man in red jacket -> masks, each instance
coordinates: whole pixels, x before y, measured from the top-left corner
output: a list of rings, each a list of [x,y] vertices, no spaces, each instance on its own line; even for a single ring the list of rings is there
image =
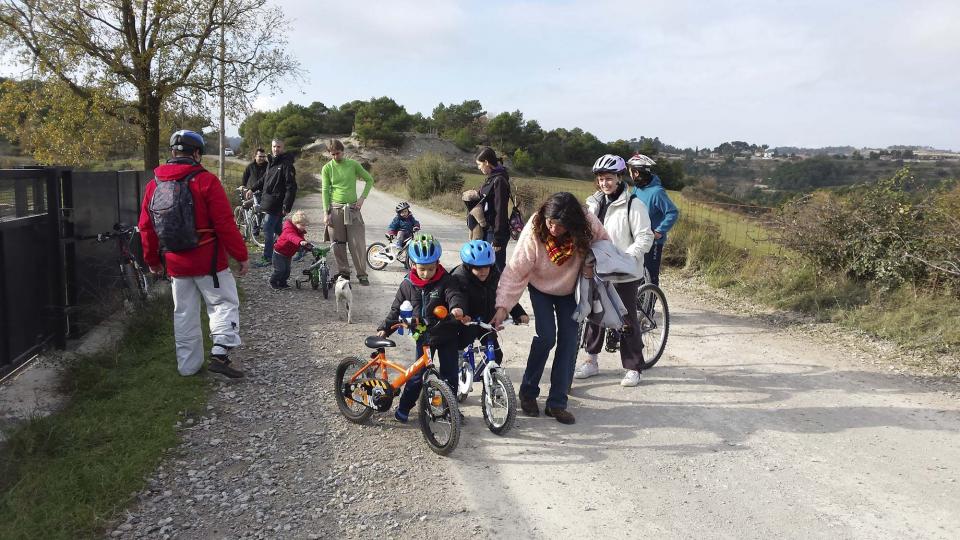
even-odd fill
[[[144,258],[153,273],[160,273],[163,262],[172,282],[176,352],[179,373],[184,376],[194,375],[202,368],[204,360],[200,313],[200,299],[206,304],[213,343],[208,370],[233,378],[243,377],[243,372],[230,365],[229,350],[242,344],[239,334],[239,302],[236,283],[228,267],[228,255],[240,263],[238,274],[243,276],[249,268],[247,248],[235,223],[228,198],[218,178],[199,165],[204,148],[203,136],[191,131],[181,130],[171,135],[170,144],[172,158],[155,169],[155,180],[146,185],[139,222]],[[181,210],[189,208],[192,199],[192,219]],[[192,241],[180,242],[184,235],[193,236]],[[181,189],[185,184],[190,192]]]

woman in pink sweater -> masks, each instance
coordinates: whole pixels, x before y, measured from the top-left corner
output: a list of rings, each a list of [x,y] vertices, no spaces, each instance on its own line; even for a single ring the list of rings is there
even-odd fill
[[[540,392],[539,384],[550,350],[556,347],[551,373],[551,385],[544,412],[563,424],[574,424],[575,418],[567,409],[567,392],[571,385],[575,366],[577,325],[572,317],[576,307],[574,292],[580,274],[592,276],[593,268],[584,264],[592,243],[610,238],[601,224],[593,214],[587,213],[571,193],[561,192],[551,196],[523,228],[514,251],[501,277],[497,293],[496,310],[492,323],[497,326],[506,318],[508,308],[515,305],[522,294],[524,287],[528,288],[534,313],[536,333],[532,343],[519,393],[521,408],[528,416],[540,416],[536,399]]]

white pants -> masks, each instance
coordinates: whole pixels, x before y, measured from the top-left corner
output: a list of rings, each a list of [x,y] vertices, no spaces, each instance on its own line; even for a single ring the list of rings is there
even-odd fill
[[[241,344],[239,333],[239,302],[236,283],[228,268],[217,274],[219,281],[219,288],[214,288],[212,276],[182,277],[172,278],[172,290],[174,302],[174,326],[178,372],[187,377],[200,371],[204,361],[203,342],[201,331],[200,304],[201,296],[206,305],[213,344],[210,354],[225,355],[233,348]]]

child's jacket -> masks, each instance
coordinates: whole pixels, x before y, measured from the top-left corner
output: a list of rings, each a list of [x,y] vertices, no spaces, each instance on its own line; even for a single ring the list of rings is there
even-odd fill
[[[433,315],[433,309],[439,305],[444,305],[451,311],[455,308],[465,309],[466,305],[465,299],[459,288],[458,283],[439,263],[437,271],[431,280],[425,281],[419,278],[415,269],[401,282],[394,301],[386,318],[377,331],[386,331],[388,336],[391,332],[390,327],[399,321],[400,306],[405,300],[409,300],[413,307],[413,315],[426,323],[430,329],[427,343],[434,346],[456,342],[462,325],[452,318],[440,321]]]
[[[286,257],[292,257],[296,254],[300,247],[300,242],[305,240],[305,232],[301,232],[290,220],[285,220],[283,226],[282,231],[279,237],[274,244],[274,251]]]
[[[413,233],[414,229],[420,229],[420,222],[416,220],[411,212],[407,218],[402,218],[399,214],[394,217],[388,227],[388,232],[393,235],[395,235],[402,230],[408,233]]]
[[[463,311],[473,319],[479,319],[489,324],[496,310],[495,302],[497,289],[500,278],[500,274],[496,267],[491,267],[490,274],[486,281],[481,281],[463,265],[459,265],[452,271],[452,275],[458,280],[459,286],[465,297],[468,307]],[[509,315],[517,322],[521,316],[527,314],[518,302],[511,310]]]

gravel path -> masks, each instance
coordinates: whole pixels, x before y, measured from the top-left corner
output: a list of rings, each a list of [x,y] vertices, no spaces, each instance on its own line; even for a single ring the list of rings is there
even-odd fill
[[[361,342],[384,314],[403,274],[399,266],[371,274],[372,287],[353,286],[357,306],[351,326],[339,319],[332,302],[311,289],[274,292],[267,287],[268,270],[255,270],[241,280],[246,291],[242,314],[243,348],[235,355],[249,375],[244,381],[218,383],[205,416],[182,421],[183,443],[166,458],[126,517],[107,536],[127,538],[389,538],[470,536],[479,538],[638,537],[866,538],[887,537],[957,538],[960,534],[960,413],[954,380],[936,384],[896,374],[870,356],[872,350],[738,312],[722,311],[694,285],[665,282],[673,318],[667,354],[636,389],[621,388],[617,358],[602,355],[600,376],[575,383],[570,405],[578,424],[564,427],[551,419],[521,417],[506,438],[490,434],[482,423],[476,393],[463,407],[466,422],[459,447],[450,458],[439,458],[427,449],[415,424],[401,425],[385,414],[360,427],[341,418],[332,397],[333,370],[342,356],[366,354]],[[444,264],[453,267],[462,232],[459,220],[416,208],[424,229],[445,240]],[[533,327],[511,327],[502,335],[508,373],[518,386]],[[394,198],[375,191],[364,209],[368,242],[375,241],[391,216]],[[297,202],[319,224],[319,195],[310,195]],[[401,342],[401,349],[412,355],[412,344]],[[320,237],[316,225],[307,236]]]

